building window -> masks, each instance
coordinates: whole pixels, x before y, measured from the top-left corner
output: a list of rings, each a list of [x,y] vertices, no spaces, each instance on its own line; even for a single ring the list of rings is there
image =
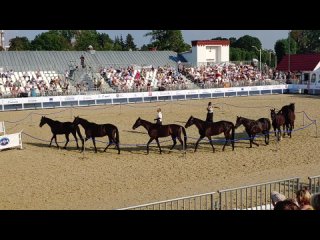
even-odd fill
[[[316,74],[312,74],[311,81],[311,83],[315,83],[316,79]]]
[[[304,77],[303,80],[305,81],[309,81],[309,73],[304,73]]]

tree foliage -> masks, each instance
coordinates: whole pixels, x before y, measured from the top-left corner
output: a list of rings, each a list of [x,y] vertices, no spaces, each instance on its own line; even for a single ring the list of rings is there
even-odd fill
[[[137,48],[134,42],[134,39],[131,34],[129,34],[126,36],[125,45],[125,49],[123,50],[127,50],[127,51],[131,49],[132,51],[136,51],[137,49]]]
[[[30,50],[31,48],[31,44],[28,38],[26,37],[16,37],[9,40],[9,44],[10,46],[8,50],[11,51],[23,51]]]
[[[258,38],[247,35],[241,37],[233,43],[233,47],[238,48],[245,49],[243,50],[252,51],[253,49],[252,45],[253,46],[258,47],[256,48],[261,49],[262,47],[261,41]]]
[[[290,41],[289,40],[289,38],[287,39],[282,39],[278,40],[275,44],[275,50],[277,57],[278,62],[280,62],[283,57],[287,54],[296,54],[297,52],[297,45],[296,41],[292,38],[290,38]],[[289,48],[289,43],[290,42],[290,46]]]
[[[191,46],[190,45],[185,43],[183,39],[181,30],[153,30],[144,35],[147,36],[151,36],[151,41],[153,46],[158,48],[156,49],[159,50],[169,50],[174,51],[179,53],[190,50]]]
[[[297,45],[297,53],[302,53],[300,54],[307,53],[315,53],[315,52],[319,53],[320,51],[320,30],[292,30],[290,33],[291,39],[292,37],[295,41]]]
[[[48,31],[37,35],[33,41],[31,41],[31,49],[40,51],[41,50],[48,50],[46,51],[54,50],[56,51],[69,50],[71,49],[71,45],[66,38],[65,38],[61,35],[55,31]]]
[[[101,33],[101,35],[99,32],[98,37],[98,43],[99,49],[96,50],[100,50],[106,51],[110,50],[113,50],[113,41],[109,36],[109,35],[105,33]]]
[[[94,48],[92,49],[99,49],[99,35],[97,31],[95,30],[79,30],[75,38],[76,40],[74,47],[74,49],[79,51],[83,51],[87,50],[90,45]]]

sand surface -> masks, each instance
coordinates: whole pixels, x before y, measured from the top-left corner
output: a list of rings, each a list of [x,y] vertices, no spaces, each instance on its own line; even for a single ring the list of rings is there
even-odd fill
[[[245,140],[236,142],[234,152],[228,145],[223,153],[221,143],[215,143],[216,153],[212,152],[211,146],[205,141],[201,142],[197,152],[193,152],[194,146],[198,133],[195,126],[188,128],[188,148],[186,154],[181,153],[179,143],[174,151],[169,153],[172,142],[170,137],[160,139],[164,152],[161,156],[155,144],[151,146],[150,155],[146,155],[146,149],[135,144],[146,144],[149,139],[145,129],[141,128],[132,131],[132,126],[138,117],[151,121],[155,118],[157,106],[162,108],[164,124],[171,123],[184,125],[190,116],[205,119],[208,99],[170,102],[150,103],[123,105],[86,107],[74,109],[69,108],[4,112],[0,112],[0,121],[4,120],[8,134],[23,130],[23,148],[0,151],[0,209],[115,209],[229,188],[293,177],[301,177],[302,182],[307,182],[307,176],[320,175],[320,137],[316,138],[316,129],[315,124],[305,127],[312,122],[304,115],[303,111],[311,118],[320,122],[319,97],[302,95],[270,95],[266,96],[239,97],[211,99],[214,105],[221,108],[214,111],[214,121],[223,120],[235,122],[237,115],[254,119],[262,117],[270,117],[270,108],[279,108],[294,101],[296,108],[296,123],[292,138],[285,137],[278,145],[273,134],[270,137],[270,144],[266,146],[262,137],[256,139],[260,146],[249,149],[249,142]],[[98,138],[98,153],[94,153],[92,141],[88,140],[86,144],[86,151],[82,153],[76,149],[75,141],[69,143],[67,150],[57,148],[54,143],[52,148],[47,147],[52,134],[48,125],[39,128],[41,115],[60,121],[73,121],[73,116],[79,116],[100,124],[105,123],[115,124],[120,130],[121,155],[112,147],[103,152],[107,138]],[[236,138],[246,138],[242,125],[236,131]],[[59,146],[64,146],[65,139],[64,135],[58,135]],[[223,135],[213,137],[215,139],[223,139]]]

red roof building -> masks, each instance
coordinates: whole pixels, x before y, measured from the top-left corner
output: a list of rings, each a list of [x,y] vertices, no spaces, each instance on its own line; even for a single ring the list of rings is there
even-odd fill
[[[285,71],[285,72],[289,71],[289,64],[290,66],[290,70],[291,72],[306,71],[313,71],[320,67],[320,54],[318,53],[314,53],[310,54],[291,54],[289,59],[289,55],[285,55],[282,59],[278,65],[276,69],[280,71]]]

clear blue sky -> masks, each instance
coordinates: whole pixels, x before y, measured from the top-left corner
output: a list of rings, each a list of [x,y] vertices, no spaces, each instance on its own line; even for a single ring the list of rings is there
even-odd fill
[[[245,35],[250,35],[259,38],[262,43],[263,49],[274,49],[274,45],[276,41],[280,39],[287,38],[289,30],[182,30],[184,41],[190,45],[192,40],[203,40],[210,39],[216,37],[223,37],[227,38],[234,37],[238,38]],[[144,37],[144,34],[151,30],[98,30],[99,32],[103,32],[108,34],[113,40],[116,35],[125,37],[129,33],[132,35],[137,46],[139,47],[150,42],[150,37]],[[29,40],[33,40],[36,35],[48,30],[5,30],[5,44],[8,45],[9,39],[13,38],[17,36],[21,37],[24,36],[28,38]]]

